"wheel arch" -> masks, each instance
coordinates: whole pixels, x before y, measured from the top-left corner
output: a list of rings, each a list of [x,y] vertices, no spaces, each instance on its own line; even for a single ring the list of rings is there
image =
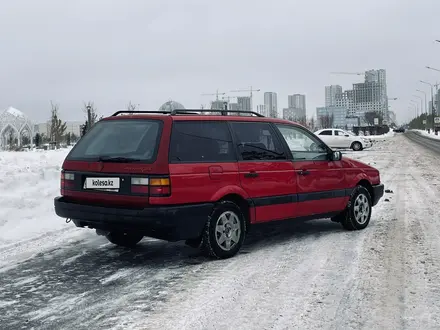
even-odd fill
[[[361,151],[364,147],[364,146],[362,142],[358,140],[355,140],[351,143],[350,148],[351,149],[352,149],[354,144],[357,143],[359,143],[361,145],[361,149],[360,149]]]
[[[366,179],[361,179],[357,184],[356,186],[362,186],[367,189],[370,195],[372,202],[374,199],[374,191],[372,186],[370,182]]]
[[[254,211],[249,202],[242,196],[236,193],[229,193],[221,198],[218,202],[225,201],[229,201],[235,203],[242,211],[245,218],[246,224],[246,231],[249,231],[250,225],[251,224],[254,217],[252,214]]]

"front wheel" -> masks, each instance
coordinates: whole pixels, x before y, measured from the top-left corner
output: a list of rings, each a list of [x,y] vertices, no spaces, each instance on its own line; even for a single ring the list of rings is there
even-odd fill
[[[366,188],[362,186],[357,186],[352,193],[347,207],[343,214],[342,213],[340,217],[340,221],[343,227],[348,230],[360,230],[366,228],[370,222],[372,209],[372,203],[370,194]]]
[[[355,151],[361,151],[363,148],[362,144],[359,142],[353,142],[351,148]]]
[[[104,236],[112,243],[119,246],[131,248],[135,246],[142,240],[143,236],[143,235],[132,233],[115,232],[111,232]]]
[[[229,258],[238,253],[245,239],[246,228],[246,224],[244,216],[240,208],[234,203],[230,201],[222,201],[216,205],[211,215],[208,219],[202,237],[201,250],[207,255],[219,259]]]

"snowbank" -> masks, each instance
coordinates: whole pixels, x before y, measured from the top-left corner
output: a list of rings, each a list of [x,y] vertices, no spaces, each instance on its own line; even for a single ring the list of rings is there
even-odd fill
[[[55,215],[53,209],[53,198],[59,194],[60,180],[60,171],[62,162],[69,150],[64,149],[49,151],[11,152],[0,152],[0,247],[32,238],[62,228],[66,224]]]
[[[435,135],[435,134],[431,129],[431,131],[429,134],[428,131],[424,130],[413,129],[413,131],[415,131],[421,134],[422,135],[435,139],[439,139],[440,141],[440,135]]]
[[[368,138],[374,140],[384,140],[389,138],[394,137],[395,134],[396,133],[391,130],[387,133],[382,135],[366,135],[365,138]]]

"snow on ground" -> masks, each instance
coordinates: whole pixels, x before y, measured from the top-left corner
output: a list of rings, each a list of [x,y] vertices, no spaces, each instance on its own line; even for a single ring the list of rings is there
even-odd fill
[[[383,140],[394,137],[395,133],[391,129],[388,133],[380,135],[367,135],[363,137],[371,139],[374,141],[378,141]]]
[[[439,139],[440,141],[440,135],[435,135],[435,131],[434,133],[432,130],[429,132],[426,130],[422,130],[415,129],[411,130],[414,131],[421,134],[421,135],[429,137],[435,139]]]
[[[62,163],[69,149],[61,149],[50,151],[37,150],[26,152],[0,152],[0,264],[12,254],[13,258],[17,260],[17,252],[21,250],[25,252],[27,243],[31,245],[30,250],[34,252],[35,244],[40,246],[55,243],[51,241],[51,237],[58,236],[63,229],[72,228],[66,226],[65,222],[54,214],[53,205],[53,198],[59,194],[60,182],[60,172]]]
[[[440,198],[440,175],[437,170],[440,157],[407,140],[404,135],[395,135],[361,152],[343,151],[344,155],[358,159],[377,167],[387,188],[391,190],[374,209],[371,223],[366,230],[355,232],[344,231],[341,226],[326,219],[302,223],[271,224],[255,228],[248,237],[241,253],[228,260],[210,261],[200,256],[199,252],[182,244],[144,239],[137,250],[127,250],[110,245],[104,238],[85,234],[76,236],[75,240],[61,241],[61,237],[71,238],[76,229],[63,233],[58,230],[66,225],[53,214],[52,197],[42,197],[50,193],[58,194],[58,167],[63,157],[55,152],[38,156],[21,153],[36,169],[41,161],[53,170],[44,170],[45,184],[37,180],[41,172],[15,164],[7,167],[17,169],[21,178],[29,181],[28,188],[34,192],[33,198],[23,193],[30,201],[33,212],[18,208],[19,217],[12,212],[12,205],[22,205],[19,198],[0,190],[8,199],[8,222],[0,228],[3,244],[11,244],[9,237],[1,231],[6,228],[18,242],[31,237],[41,241],[48,240],[33,223],[37,221],[54,230],[49,238],[61,246],[43,250],[32,258],[0,272],[0,323],[3,328],[76,329],[312,329],[440,329],[440,240],[440,213],[437,206]],[[8,188],[23,192],[25,184],[20,183],[22,189],[14,188],[15,179],[2,178],[9,181]],[[21,237],[14,224],[23,228],[24,218],[28,226]],[[77,229],[85,233],[91,230]]]

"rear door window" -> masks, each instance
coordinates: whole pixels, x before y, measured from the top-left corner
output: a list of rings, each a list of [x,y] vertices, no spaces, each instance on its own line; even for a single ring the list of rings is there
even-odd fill
[[[198,163],[211,162],[227,162],[236,161],[236,155],[233,148],[232,139],[227,123],[219,121],[174,121],[171,138],[170,151],[170,163],[194,162]]]
[[[262,161],[275,160],[282,160],[287,159],[286,153],[275,131],[270,123],[254,122],[232,122],[231,126],[236,137],[237,138],[238,148],[242,160],[247,161],[258,160]]]
[[[122,163],[125,157],[127,161],[153,162],[156,158],[158,146],[162,129],[162,121],[158,120],[126,119],[120,119],[116,120],[104,120],[97,123],[86,135],[81,138],[69,154],[67,159],[72,160],[89,160],[94,161],[119,158]]]
[[[320,131],[319,135],[332,135],[332,130],[325,130],[321,132]]]

